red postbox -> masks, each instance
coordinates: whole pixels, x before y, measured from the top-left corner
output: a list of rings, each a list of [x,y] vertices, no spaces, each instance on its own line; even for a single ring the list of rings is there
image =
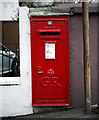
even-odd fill
[[[32,105],[35,106],[69,106],[70,104],[70,71],[69,52],[69,16],[40,16],[38,17],[31,17],[31,55],[32,75]]]

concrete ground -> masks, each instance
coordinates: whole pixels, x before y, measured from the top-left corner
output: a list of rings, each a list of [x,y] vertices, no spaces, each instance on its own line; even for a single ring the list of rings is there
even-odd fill
[[[93,111],[90,115],[86,114],[85,113],[83,108],[71,108],[73,109],[69,109],[65,110],[67,109],[61,110],[47,111],[45,112],[33,114],[24,116],[10,117],[6,118],[2,118],[2,120],[9,120],[22,119],[26,119],[41,118],[98,118],[99,120],[99,114]]]

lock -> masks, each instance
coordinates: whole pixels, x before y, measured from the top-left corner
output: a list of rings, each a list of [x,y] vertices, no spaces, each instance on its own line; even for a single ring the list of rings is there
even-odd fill
[[[39,71],[41,67],[39,65],[38,69]]]
[[[41,66],[38,66],[38,70],[37,74],[39,75],[43,75],[43,71],[41,71]]]

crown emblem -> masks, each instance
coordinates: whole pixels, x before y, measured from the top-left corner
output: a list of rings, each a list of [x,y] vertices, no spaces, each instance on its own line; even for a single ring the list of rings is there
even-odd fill
[[[55,73],[54,72],[51,68],[47,71],[47,75],[50,77],[54,76]]]

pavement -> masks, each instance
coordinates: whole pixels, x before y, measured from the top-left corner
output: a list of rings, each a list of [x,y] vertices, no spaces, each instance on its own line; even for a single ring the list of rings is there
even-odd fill
[[[22,116],[12,117],[3,118],[0,120],[14,120],[19,119],[17,120],[22,119],[24,120],[25,119],[29,119],[40,118],[38,119],[43,118],[92,118],[92,119],[93,120],[94,117],[95,118],[99,119],[99,113],[97,113],[94,111],[93,110],[91,114],[85,114],[84,108],[72,108],[70,109],[58,110],[52,111],[48,111],[40,113],[33,114],[29,115]]]

